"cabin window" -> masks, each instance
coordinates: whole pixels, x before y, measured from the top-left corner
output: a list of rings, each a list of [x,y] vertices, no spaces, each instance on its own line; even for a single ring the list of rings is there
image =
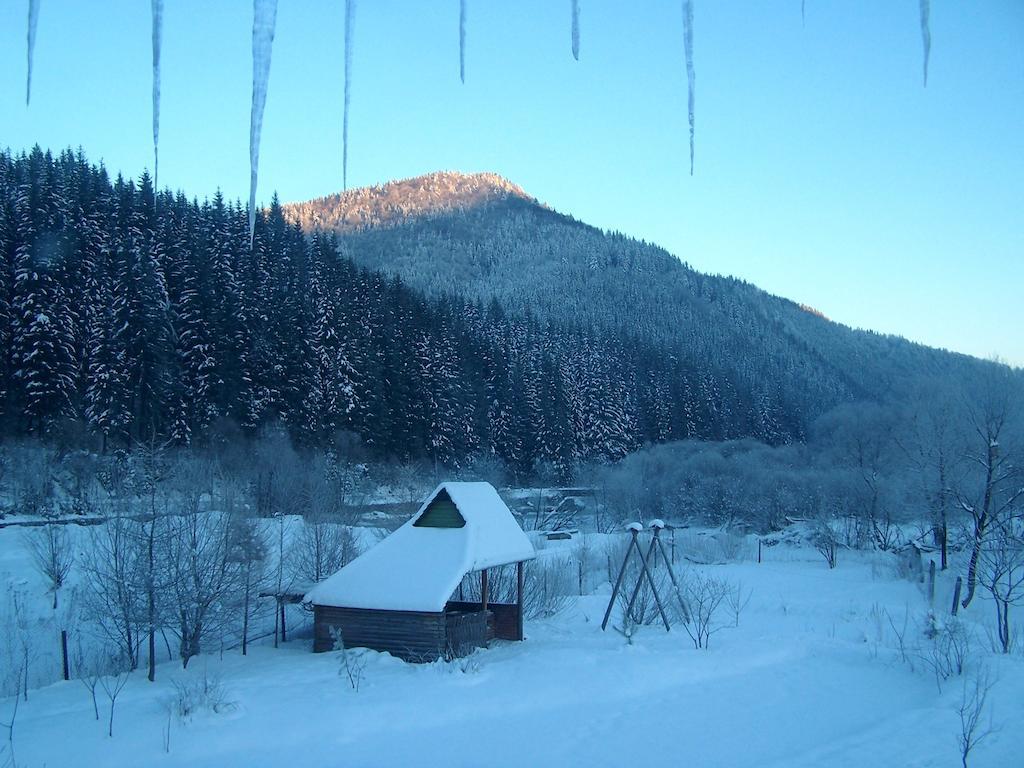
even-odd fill
[[[432,500],[425,511],[413,525],[417,527],[452,528],[462,528],[467,523],[446,491],[442,489],[440,493]]]

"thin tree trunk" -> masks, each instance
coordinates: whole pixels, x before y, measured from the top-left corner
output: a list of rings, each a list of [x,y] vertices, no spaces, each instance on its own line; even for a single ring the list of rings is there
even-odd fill
[[[992,502],[994,463],[996,459],[997,446],[992,439],[989,439],[986,467],[985,487],[981,512],[976,518],[975,533],[971,556],[968,569],[967,580],[968,592],[962,604],[964,608],[968,607],[974,596],[976,590],[977,566],[988,521],[988,517]]]
[[[246,575],[246,581],[244,598],[243,613],[242,644],[241,648],[243,657],[247,655],[247,640],[249,621],[249,613],[250,593],[251,589],[250,584],[249,570],[247,568]]]

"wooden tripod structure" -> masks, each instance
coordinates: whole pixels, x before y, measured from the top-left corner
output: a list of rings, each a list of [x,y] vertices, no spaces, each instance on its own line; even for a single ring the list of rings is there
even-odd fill
[[[624,579],[631,555],[635,551],[640,560],[641,570],[624,613],[627,617],[632,610],[644,581],[648,582],[653,594],[666,631],[670,631],[670,625],[655,581],[648,566],[655,567],[659,553],[669,573],[675,595],[679,603],[684,621],[688,623],[690,619],[690,612],[682,595],[671,561],[665,551],[664,544],[660,537],[660,532],[666,526],[662,520],[654,520],[650,524],[653,534],[645,555],[637,536],[643,531],[643,526],[637,522],[632,523],[627,526],[631,539],[618,574],[601,626],[602,630],[606,628]]]

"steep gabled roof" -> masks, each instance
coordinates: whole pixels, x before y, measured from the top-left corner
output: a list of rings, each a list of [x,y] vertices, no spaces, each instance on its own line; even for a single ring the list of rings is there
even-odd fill
[[[466,573],[533,558],[535,553],[532,545],[494,488],[486,482],[448,482],[438,486],[411,519],[389,536],[336,573],[310,590],[304,601],[320,605],[354,608],[441,612]],[[455,506],[455,517],[447,507],[448,501]],[[458,516],[465,522],[458,526]]]

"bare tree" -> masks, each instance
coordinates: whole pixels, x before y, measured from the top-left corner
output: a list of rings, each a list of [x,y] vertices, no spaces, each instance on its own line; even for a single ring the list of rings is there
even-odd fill
[[[294,562],[297,578],[308,583],[318,583],[337,571],[353,559],[359,554],[357,543],[350,528],[338,524],[330,519],[326,513],[315,511],[305,517],[294,546]]]
[[[915,472],[919,488],[931,516],[933,540],[940,549],[941,570],[948,568],[948,540],[950,509],[953,502],[952,484],[959,473],[962,453],[956,408],[951,400],[942,396],[922,395],[917,408],[910,417],[906,432],[897,442]]]
[[[238,577],[241,594],[242,627],[241,638],[242,655],[247,655],[250,624],[253,617],[261,587],[266,579],[266,564],[268,552],[268,543],[258,521],[243,510],[230,511],[229,558],[238,565],[240,572]]]
[[[58,606],[58,593],[65,583],[74,561],[74,557],[69,536],[65,525],[50,521],[32,530],[24,539],[24,543],[37,570],[44,579],[53,595],[52,609],[56,611]]]
[[[10,708],[4,720],[0,720],[0,728],[6,729],[7,745],[0,749],[0,757],[5,757],[5,764],[15,765],[15,728],[21,700],[21,688],[27,675],[27,662],[18,629],[18,610],[13,599],[4,606],[4,614],[0,619],[5,630],[0,633],[0,697],[10,696],[11,700]]]
[[[75,673],[82,684],[89,692],[94,709],[94,714],[97,722],[100,718],[96,692],[103,674],[103,670],[96,654],[85,650],[79,641],[75,653]]]
[[[136,523],[123,514],[118,506],[118,513],[102,524],[91,528],[81,562],[84,577],[86,613],[105,637],[119,649],[131,668],[137,668],[141,629],[140,618],[144,616],[144,595],[139,592],[141,562],[134,527]]]
[[[165,565],[169,532],[167,523],[169,512],[166,482],[175,469],[168,465],[167,444],[159,445],[152,441],[148,444],[140,445],[137,451],[139,470],[134,476],[133,490],[144,511],[142,519],[131,527],[134,543],[138,551],[138,589],[145,601],[143,622],[147,639],[148,681],[155,682],[156,658],[156,634],[164,628],[165,618],[163,595],[167,588],[167,573]],[[202,476],[194,476],[189,471],[185,482],[193,483],[202,489]]]
[[[131,671],[122,657],[114,657],[109,662],[107,674],[100,676],[99,684],[109,700],[108,737],[113,737],[113,726],[116,700],[130,678]]]
[[[955,487],[956,499],[961,509],[969,515],[971,550],[967,571],[967,592],[961,603],[964,609],[970,604],[976,592],[979,562],[989,531],[1011,516],[1024,498],[1024,469],[1017,460],[1017,447],[1014,443],[1020,387],[1014,381],[1009,370],[993,369],[979,396],[966,403],[967,420],[972,438],[964,456],[968,470]]]
[[[857,480],[857,516],[866,528],[865,537],[880,549],[887,550],[894,544],[892,519],[891,478],[895,471],[897,451],[893,430],[894,414],[886,408],[877,404],[860,402],[841,405],[821,417],[815,424],[818,442],[829,446],[841,464],[852,471]]]
[[[960,705],[958,711],[961,727],[959,738],[959,745],[963,768],[968,768],[968,757],[973,749],[996,730],[992,721],[990,708],[986,707],[988,696],[995,683],[988,668],[983,668],[964,682]],[[984,720],[988,708],[988,718]]]
[[[1009,653],[1014,645],[1014,639],[1011,634],[1010,607],[1024,603],[1024,520],[1010,518],[991,530],[982,555],[981,581],[991,594],[996,608],[997,618],[996,628],[999,645],[1004,654]]]
[[[232,550],[233,545],[230,515],[220,512],[205,512],[189,508],[185,513],[171,517],[168,522],[170,529],[169,561],[172,607],[180,640],[180,655],[185,668],[190,660],[201,652],[203,638],[221,629],[228,617],[227,607],[238,586],[242,569]]]

